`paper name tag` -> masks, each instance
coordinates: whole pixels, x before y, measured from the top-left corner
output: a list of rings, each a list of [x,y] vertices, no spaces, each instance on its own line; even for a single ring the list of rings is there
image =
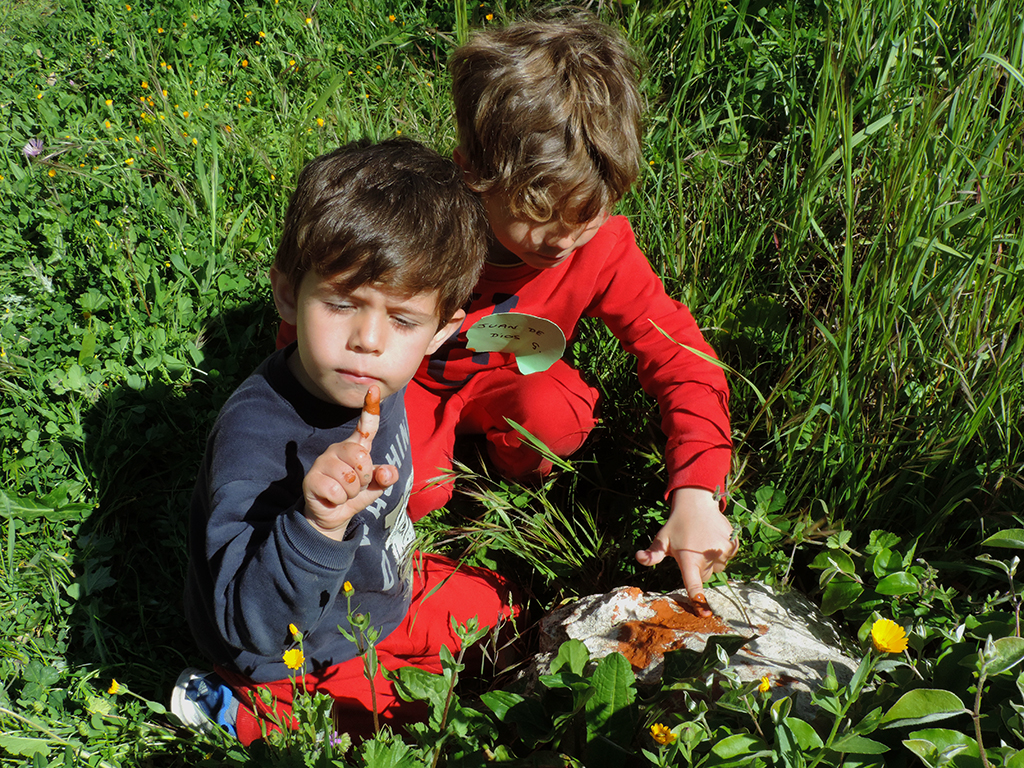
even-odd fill
[[[554,323],[543,318],[521,313],[498,313],[481,318],[467,330],[467,347],[473,351],[514,353],[519,371],[526,374],[547,370],[565,352],[566,340],[560,328]]]

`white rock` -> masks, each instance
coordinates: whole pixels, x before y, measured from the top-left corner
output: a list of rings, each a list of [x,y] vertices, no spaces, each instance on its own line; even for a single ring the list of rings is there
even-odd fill
[[[700,652],[712,635],[731,634],[755,637],[731,657],[729,666],[743,682],[769,677],[774,698],[792,694],[795,716],[809,718],[816,712],[809,695],[822,684],[830,661],[841,684],[849,680],[859,663],[843,648],[850,645],[837,628],[810,600],[796,592],[778,593],[767,584],[731,582],[726,586],[704,590],[714,618],[697,618],[685,593],[646,593],[634,587],[621,587],[607,594],[588,596],[552,612],[541,621],[540,653],[536,661],[538,674],[545,674],[554,655],[563,641],[576,638],[586,645],[594,661],[618,650],[632,663],[639,684],[657,683],[662,677],[664,652],[683,647]]]

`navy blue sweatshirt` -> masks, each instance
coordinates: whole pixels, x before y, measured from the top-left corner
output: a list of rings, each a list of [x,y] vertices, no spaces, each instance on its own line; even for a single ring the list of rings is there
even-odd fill
[[[381,402],[380,426],[370,451],[375,464],[394,464],[400,477],[379,499],[350,520],[344,542],[333,541],[315,530],[303,516],[302,481],[316,459],[330,445],[351,437],[361,412],[325,402],[307,392],[288,369],[286,358],[296,350],[294,344],[269,356],[226,402],[211,431],[192,500],[189,537],[190,560],[185,596],[186,616],[198,646],[211,661],[264,683],[296,674],[282,663],[283,652],[296,646],[288,624],[302,631],[307,671],[317,671],[356,657],[356,647],[341,634],[339,626],[349,629],[349,606],[342,587],[347,580],[354,587],[350,611],[367,614],[385,638],[404,617],[410,605],[413,528],[406,511],[413,476],[403,389]]]

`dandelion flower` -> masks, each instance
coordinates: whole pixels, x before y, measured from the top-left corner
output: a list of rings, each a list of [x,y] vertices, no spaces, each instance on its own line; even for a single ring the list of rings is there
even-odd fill
[[[108,120],[104,122],[105,128],[110,129],[111,127],[111,122]]]
[[[229,133],[232,132],[233,129],[232,129],[231,125],[225,125],[224,128],[225,131]]]
[[[266,33],[264,31],[260,31],[259,33],[259,37],[261,38],[265,38],[266,37]]]
[[[488,21],[493,21],[493,14],[489,13],[487,15],[486,13],[485,19]]]
[[[132,10],[132,6],[130,5],[125,5],[126,11],[130,12]]]
[[[107,691],[109,693],[107,694],[116,695],[123,689],[116,679],[112,679],[111,683]]]
[[[48,172],[48,176],[52,178],[55,177],[56,173],[54,169],[49,169]]]
[[[764,693],[770,691],[771,685],[769,676],[766,675],[761,677],[760,683],[758,686],[758,691]]]
[[[322,128],[325,124],[325,123],[324,119],[319,117],[316,119],[317,125]]]
[[[43,94],[40,92],[38,92],[36,97],[37,99],[41,99],[43,98]]]
[[[666,726],[660,723],[656,723],[650,727],[650,734],[653,740],[659,744],[664,746],[673,743],[677,740],[677,736]]]
[[[345,581],[343,585],[343,591],[346,596],[351,596],[355,591],[350,581]]]
[[[286,666],[290,669],[296,670],[302,667],[305,661],[303,652],[299,649],[290,649],[283,654],[283,660]]]
[[[197,145],[198,144],[198,140],[196,138],[192,138],[192,143],[193,145]]]
[[[873,645],[876,651],[884,653],[900,653],[906,650],[908,643],[906,635],[902,627],[888,619],[879,619],[872,624],[871,634]]]
[[[306,24],[308,25],[312,24],[312,20],[313,21],[311,17],[307,17],[305,21]]]
[[[148,89],[149,86],[147,81],[142,81],[141,86],[144,89]]]
[[[394,22],[396,21],[396,16],[392,14],[388,16],[389,21],[393,23]]]
[[[299,631],[294,623],[290,623],[288,629],[292,636],[295,636],[299,634]]]
[[[131,165],[134,163],[134,159],[130,157],[124,161],[126,165]]]
[[[243,59],[241,62],[241,66],[244,68],[248,67],[248,65],[249,63],[247,59]]]
[[[158,27],[157,30],[158,34],[162,34],[164,33],[164,29],[162,27]]]
[[[113,103],[112,99],[106,99],[105,102],[106,106],[110,107]]]

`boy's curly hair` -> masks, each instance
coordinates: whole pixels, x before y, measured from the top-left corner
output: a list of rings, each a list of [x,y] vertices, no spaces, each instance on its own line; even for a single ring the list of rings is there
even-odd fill
[[[453,53],[450,63],[460,147],[474,178],[474,188],[481,192],[495,191],[506,196],[513,216],[543,222],[558,218],[575,225],[610,209],[637,179],[640,165],[643,105],[638,86],[640,65],[623,36],[588,13],[575,10],[555,10],[500,28],[480,31]]]
[[[339,278],[340,287],[350,290],[365,285],[378,286],[402,294],[437,291],[440,322],[444,325],[468,299],[479,274],[487,249],[487,219],[478,196],[464,184],[460,167],[431,149],[410,139],[397,138],[374,144],[362,139],[310,161],[302,170],[289,204],[274,265],[297,290],[304,276],[311,271],[324,278]]]

